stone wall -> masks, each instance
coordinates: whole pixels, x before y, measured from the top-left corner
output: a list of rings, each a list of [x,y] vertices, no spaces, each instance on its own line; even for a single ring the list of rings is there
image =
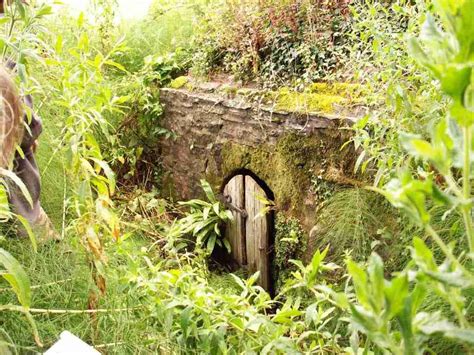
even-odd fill
[[[350,146],[341,151],[341,146],[348,138],[348,131],[340,128],[348,127],[354,118],[307,113],[275,112],[270,108],[257,105],[244,98],[229,98],[219,94],[194,92],[184,89],[161,89],[161,101],[164,106],[163,126],[178,135],[176,139],[166,139],[161,142],[163,162],[166,173],[164,180],[164,191],[176,200],[188,199],[203,196],[199,181],[204,178],[211,183],[216,190],[221,190],[227,180],[240,170],[250,170],[266,183],[273,193],[277,210],[298,218],[305,229],[309,231],[313,225],[318,204],[322,201],[324,190],[336,185],[359,185],[357,178],[352,174],[355,155]]]

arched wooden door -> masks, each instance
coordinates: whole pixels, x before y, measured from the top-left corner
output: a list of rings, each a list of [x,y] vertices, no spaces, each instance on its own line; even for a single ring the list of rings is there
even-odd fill
[[[263,213],[265,206],[262,198],[267,199],[268,197],[262,187],[257,183],[253,177],[241,174],[233,177],[227,184],[224,189],[224,196],[236,209],[233,211],[234,219],[226,228],[226,236],[230,242],[231,246],[231,257],[240,265],[246,267],[251,274],[260,271],[259,283],[265,290],[270,290],[270,238],[271,228],[268,216]]]

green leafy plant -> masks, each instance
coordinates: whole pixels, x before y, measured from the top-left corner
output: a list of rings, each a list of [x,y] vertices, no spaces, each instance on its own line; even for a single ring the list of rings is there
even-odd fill
[[[338,0],[321,3],[304,0],[275,0],[259,2],[245,0],[237,2],[217,1],[207,8],[202,20],[196,31],[193,73],[208,75],[220,70],[233,74],[236,79],[247,81],[252,80],[259,81],[268,86],[284,85],[290,83],[301,84],[329,77],[339,68],[346,54],[346,42],[348,38],[345,34],[349,26],[347,2]]]
[[[429,139],[409,134],[404,135],[402,143],[410,158],[422,160],[429,169],[418,167],[416,171],[406,170],[380,190],[394,206],[404,210],[413,221],[423,228],[426,238],[413,238],[412,259],[408,268],[390,281],[383,279],[382,264],[377,256],[372,257],[367,272],[349,260],[348,266],[356,289],[357,303],[351,305],[351,323],[379,348],[388,350],[394,353],[422,353],[424,349],[422,345],[427,338],[436,334],[455,339],[469,349],[473,346],[474,332],[468,301],[464,295],[474,287],[474,274],[472,270],[473,240],[471,182],[473,177],[472,171],[474,112],[472,103],[473,39],[474,24],[472,14],[474,10],[474,0],[458,2],[442,0],[433,2],[439,19],[428,14],[419,37],[409,39],[410,54],[439,81],[442,92],[451,99],[447,116],[436,124]],[[465,248],[454,249],[454,243],[447,244],[432,225],[432,217],[427,206],[428,201],[446,207],[449,213],[459,213],[464,224]],[[417,312],[427,290],[432,290],[451,306],[451,318],[445,318],[439,313]],[[399,321],[400,335],[388,331],[391,317]],[[434,250],[440,250],[442,259],[434,256]],[[424,239],[430,239],[433,243],[431,249]]]
[[[424,287],[416,287],[410,291],[409,281],[407,273],[402,273],[388,281],[384,279],[383,262],[377,254],[373,254],[370,259],[366,270],[351,260],[347,261],[348,270],[353,282],[357,304],[350,304],[351,325],[354,332],[360,331],[368,335],[368,340],[364,347],[367,351],[372,341],[378,348],[393,354],[414,354],[421,353],[421,343],[425,337],[420,332],[424,322],[434,321],[434,317],[415,320],[416,312],[423,300],[425,293]],[[352,342],[354,352],[358,352],[358,343]],[[398,327],[394,325],[395,320]]]
[[[269,294],[256,284],[258,273],[244,280],[232,274],[235,292],[221,289],[219,285],[213,284],[214,278],[209,276],[206,264],[200,256],[189,252],[169,254],[165,259],[161,259],[153,253],[146,253],[143,262],[134,255],[137,266],[133,269],[127,268],[128,278],[124,281],[138,293],[146,306],[148,316],[152,318],[158,330],[167,335],[167,342],[161,342],[158,346],[185,352],[205,352],[224,353],[231,352],[286,353],[309,352],[343,352],[338,331],[340,324],[336,319],[340,313],[327,294],[330,287],[324,280],[324,274],[336,267],[323,261],[327,251],[316,253],[309,265],[304,267],[300,262],[295,262],[294,279],[288,280],[284,293],[275,300],[271,300]],[[309,306],[304,305],[299,296],[295,296],[295,290],[304,289],[312,294],[313,300]],[[150,341],[150,346],[157,343]]]
[[[363,83],[367,90],[365,94],[366,105],[370,107],[369,113],[353,126],[354,134],[352,140],[359,155],[356,166],[356,171],[370,175],[374,186],[382,186],[392,178],[395,171],[405,164],[407,155],[400,145],[400,132],[414,132],[427,137],[431,126],[440,120],[446,109],[447,101],[439,90],[432,84],[431,79],[416,63],[415,59],[409,55],[406,40],[407,35],[415,36],[419,33],[422,21],[431,1],[422,1],[398,0],[389,2],[375,1],[355,2],[350,6],[353,22],[351,33],[353,47],[350,51],[347,68],[353,73],[354,79]]]
[[[310,244],[311,250],[321,249],[329,246],[330,251],[327,259],[341,265],[344,261],[346,252],[350,252],[352,258],[357,261],[367,260],[373,250],[383,257],[386,269],[394,271],[404,267],[408,261],[410,255],[404,246],[410,233],[416,230],[413,225],[382,196],[375,192],[360,188],[350,188],[335,192],[325,203],[318,212],[316,222],[311,232]]]
[[[102,246],[104,235],[116,240],[120,237],[119,221],[112,208],[113,204],[111,198],[115,190],[115,175],[104,159],[96,137],[97,130],[108,134],[109,125],[106,118],[106,113],[119,112],[126,98],[113,95],[111,89],[105,83],[104,71],[107,67],[122,68],[110,59],[111,53],[103,54],[91,46],[82,14],[78,20],[78,26],[75,41],[69,48],[64,48],[61,34],[55,38],[56,46],[45,61],[54,79],[43,84],[43,94],[50,97],[54,104],[65,108],[67,116],[62,123],[62,136],[59,146],[64,148],[69,160],[67,167],[71,173],[69,182],[73,184],[71,206],[76,216],[71,227],[81,236],[84,246],[89,250],[91,259],[97,270],[101,270],[106,259],[102,252]],[[105,285],[98,274],[99,288],[105,292]],[[112,49],[112,52],[122,49],[122,43],[118,42]]]
[[[166,85],[176,76],[180,74],[184,65],[179,50],[177,52],[160,56],[156,55],[149,55],[145,58],[143,67],[135,73],[122,72],[122,75],[107,78],[112,81],[112,85],[123,98],[127,98],[126,102],[122,102],[124,114],[111,114],[107,116],[108,120],[112,127],[109,131],[101,132],[99,141],[104,148],[105,157],[110,163],[117,175],[118,180],[125,185],[141,184],[146,185],[158,185],[160,181],[160,167],[155,158],[159,155],[159,150],[156,144],[157,140],[163,138],[175,138],[174,133],[163,128],[160,123],[163,110],[159,97],[160,88]]]
[[[25,92],[30,93],[46,101],[48,105],[63,108],[64,119],[59,120],[55,123],[60,127],[61,133],[56,142],[57,146],[53,156],[60,152],[67,156],[68,181],[71,185],[70,211],[75,215],[67,231],[75,231],[88,252],[87,256],[98,288],[103,293],[106,288],[103,272],[106,260],[103,250],[104,235],[116,240],[120,237],[119,221],[113,211],[111,197],[115,189],[115,176],[104,159],[96,139],[96,131],[106,132],[109,124],[105,118],[106,113],[119,112],[124,99],[113,95],[109,87],[105,84],[104,73],[106,68],[123,69],[120,65],[111,60],[111,53],[102,53],[90,42],[88,26],[82,13],[78,18],[72,35],[65,40],[62,35],[50,32],[43,26],[46,22],[45,15],[51,14],[51,7],[43,5],[28,5],[21,1],[16,1],[7,8],[5,22],[10,24],[5,42],[11,44],[4,47],[4,57],[17,59],[18,72]],[[35,69],[47,70],[47,75],[40,75],[40,81],[35,79]],[[111,52],[121,50],[123,45],[119,42],[112,46]]]
[[[147,15],[142,19],[138,19],[122,21],[119,27],[119,32],[125,36],[125,40],[128,45],[128,50],[122,53],[118,53],[117,61],[121,63],[132,73],[136,73],[143,69],[145,64],[144,59],[151,55],[154,56],[163,56],[180,51],[187,52],[191,46],[193,34],[196,27],[204,13],[208,2],[207,0],[156,0],[152,2]]]
[[[280,213],[276,213],[275,234],[275,256],[273,264],[274,278],[276,281],[276,288],[280,289],[288,277],[291,277],[291,272],[294,268],[294,266],[291,262],[291,260],[302,258],[306,250],[307,236],[303,230],[297,218],[287,217]]]
[[[31,291],[30,280],[27,274],[21,265],[12,255],[2,248],[0,248],[0,265],[5,269],[0,271],[1,276],[7,281],[13,291],[16,295],[21,307],[18,307],[10,304],[0,305],[0,311],[18,311],[24,314],[33,330],[33,332],[36,344],[41,347],[42,345],[35,322],[29,312],[29,309],[31,305]],[[0,351],[4,345],[0,343]]]
[[[186,212],[184,217],[177,220],[170,228],[168,235],[172,240],[177,237],[191,235],[195,240],[195,244],[198,249],[203,248],[210,255],[216,246],[225,247],[230,253],[230,242],[223,236],[221,231],[223,224],[233,219],[232,213],[224,208],[216,197],[210,185],[205,181],[201,179],[201,185],[206,195],[208,201],[195,199],[188,201],[178,203],[183,206],[189,207],[189,212]]]
[[[20,1],[14,1],[11,5],[6,7],[4,16],[1,22],[4,28],[0,36],[0,52],[3,62],[8,58],[17,60],[17,66],[19,77],[23,84],[26,80],[26,62],[31,57],[35,54],[29,51],[29,43],[24,43],[30,40],[30,32],[40,30],[40,21],[44,16],[51,13],[51,7],[46,4],[32,10]],[[31,304],[31,290],[29,277],[17,259],[4,249],[0,247],[0,264],[3,268],[0,272],[1,276],[5,279],[16,296],[20,306],[9,304],[0,304],[0,311],[11,311],[23,313],[31,326],[36,344],[41,347],[42,345],[35,322],[29,311]],[[31,203],[31,197],[24,183],[12,172],[0,167],[0,223],[11,222],[16,219],[23,225],[32,242],[32,250],[37,251],[36,240],[28,223],[22,216],[15,215],[10,208],[8,200],[8,186],[17,185],[27,201]],[[0,351],[9,351],[8,347],[0,342]],[[0,328],[3,334],[1,338],[8,334],[7,330]]]

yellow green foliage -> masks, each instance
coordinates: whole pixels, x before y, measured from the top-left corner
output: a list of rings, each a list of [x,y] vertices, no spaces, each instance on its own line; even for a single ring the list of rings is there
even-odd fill
[[[292,91],[287,88],[283,88],[278,91],[271,94],[271,95],[275,101],[276,109],[280,111],[299,112],[314,112],[333,113],[335,109],[334,105],[337,104],[343,105],[349,101],[342,96],[305,92],[300,92]]]
[[[187,84],[189,80],[188,77],[184,76],[180,76],[170,82],[169,87],[175,89],[179,89],[186,85]]]
[[[331,113],[335,111],[337,105],[347,107],[354,104],[363,102],[364,91],[364,87],[358,84],[342,83],[313,83],[302,92],[300,92],[284,87],[277,91],[269,93],[269,97],[273,100],[277,110],[292,112],[308,112]]]
[[[308,86],[305,90],[305,92],[312,93],[331,95],[342,96],[346,98],[358,98],[364,94],[364,88],[361,84],[343,83],[337,83],[314,83]]]

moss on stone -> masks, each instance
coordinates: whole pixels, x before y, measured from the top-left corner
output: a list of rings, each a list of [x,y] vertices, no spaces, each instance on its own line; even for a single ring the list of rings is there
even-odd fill
[[[240,88],[237,90],[237,94],[243,97],[251,97],[262,93],[262,91],[254,88]]]
[[[275,147],[263,145],[257,148],[245,146],[233,143],[227,143],[223,146],[222,153],[223,160],[222,167],[224,175],[227,176],[237,170],[242,168],[250,170],[266,181],[273,192],[279,206],[285,209],[295,210],[303,204],[309,190],[314,169],[318,163],[319,151],[321,147],[319,140],[314,137],[307,137],[291,133],[280,138]]]
[[[225,94],[229,94],[236,95],[238,90],[238,88],[237,87],[226,84],[227,85],[222,85],[222,87],[218,90],[224,92]]]
[[[194,84],[190,82],[186,83],[188,84],[185,84],[184,88],[189,91],[192,92],[196,90],[194,89],[196,89]]]
[[[274,100],[276,109],[280,111],[295,112],[307,113],[310,112],[333,113],[335,110],[335,104],[343,105],[349,102],[348,100],[341,96],[306,92],[302,92],[293,91],[287,88],[282,88],[276,92],[272,92],[270,95]]]
[[[183,87],[188,83],[189,79],[189,78],[185,76],[181,76],[176,78],[170,82],[169,87],[175,89],[179,89]]]
[[[339,107],[347,107],[355,104],[364,103],[363,97],[365,88],[359,84],[345,83],[314,83],[305,88],[303,92],[299,92],[287,87],[283,87],[276,91],[266,91],[253,88],[239,88],[236,86],[228,84],[224,84],[217,88],[215,92],[231,98],[238,96],[250,102],[253,101],[264,102],[270,105],[277,111],[302,113],[323,113],[331,114],[336,112]],[[169,85],[170,88],[177,89],[184,88],[190,92],[203,90],[206,83],[199,85],[188,77],[182,76],[173,80]],[[215,91],[207,88],[206,91]]]

